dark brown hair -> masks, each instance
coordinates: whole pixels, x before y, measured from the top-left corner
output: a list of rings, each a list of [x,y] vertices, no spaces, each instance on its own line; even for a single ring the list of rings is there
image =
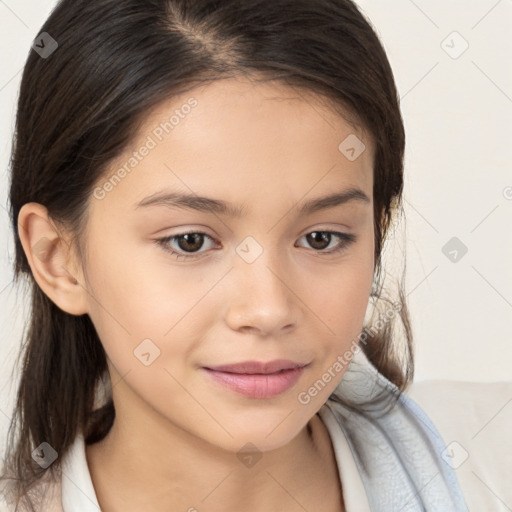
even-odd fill
[[[115,411],[111,396],[101,408],[94,409],[96,386],[107,370],[106,355],[89,315],[71,315],[58,308],[42,291],[33,277],[18,234],[18,214],[26,202],[38,202],[47,208],[50,218],[72,234],[72,247],[81,259],[84,254],[88,206],[94,186],[108,170],[109,163],[129,145],[148,112],[175,95],[214,80],[245,74],[255,80],[274,80],[327,100],[345,119],[369,133],[374,143],[374,168],[375,286],[371,296],[377,312],[393,302],[383,292],[380,255],[389,229],[401,205],[405,135],[394,78],[384,50],[371,24],[351,0],[60,0],[38,33],[47,32],[59,45],[46,59],[31,49],[22,74],[11,160],[10,211],[15,243],[15,280],[25,276],[31,292],[31,314],[19,358],[23,357],[20,380],[9,433],[8,448],[0,481],[13,480],[17,505],[22,499],[30,511],[35,508],[27,493],[46,473],[57,479],[57,467],[81,429],[88,444],[103,439],[114,421]],[[406,341],[400,349],[391,320],[376,330],[366,325],[367,338],[360,345],[374,366],[403,392],[413,378],[413,344],[404,294],[400,287],[397,299]],[[44,470],[32,458],[30,452],[45,441],[60,455],[56,462]]]

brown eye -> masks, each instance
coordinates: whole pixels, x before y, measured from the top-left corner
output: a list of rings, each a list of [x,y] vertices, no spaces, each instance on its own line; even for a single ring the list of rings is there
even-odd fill
[[[308,242],[315,249],[323,250],[329,245],[331,238],[331,233],[327,232],[316,231],[306,235]]]
[[[182,235],[175,237],[178,242],[178,245],[181,250],[194,252],[201,248],[203,244],[204,239],[204,235],[200,233],[187,233]]]
[[[330,254],[339,252],[346,249],[350,245],[356,241],[356,235],[330,231],[313,231],[304,236],[311,247],[321,253]],[[330,244],[333,238],[342,241],[329,250],[325,250]]]
[[[205,233],[197,232],[190,232],[186,233],[178,234],[155,240],[155,242],[159,244],[165,250],[178,258],[184,258],[184,259],[197,257],[207,251],[198,251],[203,247],[205,239],[213,240],[210,236]],[[175,246],[171,245],[171,241],[175,243]],[[178,249],[174,251],[173,247]]]

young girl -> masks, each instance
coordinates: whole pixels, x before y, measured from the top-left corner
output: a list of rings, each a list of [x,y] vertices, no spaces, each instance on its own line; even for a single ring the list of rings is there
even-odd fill
[[[445,445],[431,420],[403,393],[414,377],[412,341],[403,290],[394,299],[383,294],[380,257],[388,231],[401,205],[405,135],[393,75],[384,50],[370,24],[350,0],[91,0],[60,0],[36,38],[22,77],[13,150],[10,200],[16,251],[15,277],[25,276],[32,286],[32,307],[21,377],[2,476],[3,510],[83,512],[188,511],[463,511],[467,509],[452,468],[441,458]],[[401,354],[393,325],[401,319],[407,340]]]

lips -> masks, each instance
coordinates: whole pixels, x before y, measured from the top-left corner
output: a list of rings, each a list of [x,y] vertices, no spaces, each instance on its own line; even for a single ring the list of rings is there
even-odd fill
[[[216,366],[205,367],[206,369],[220,372],[229,373],[250,375],[253,374],[260,374],[264,375],[273,374],[287,370],[291,370],[304,367],[308,364],[284,359],[280,359],[267,362],[247,361],[239,363]]]
[[[218,384],[232,391],[250,398],[262,399],[274,397],[283,393],[295,385],[305,369],[310,364],[289,360],[280,359],[267,362],[247,361],[239,363],[207,367],[203,367],[203,371]]]

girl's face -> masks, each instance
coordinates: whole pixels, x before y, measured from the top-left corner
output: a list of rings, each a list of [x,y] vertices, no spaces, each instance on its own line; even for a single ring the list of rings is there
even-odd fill
[[[347,366],[346,351],[353,348],[363,324],[373,277],[374,255],[372,148],[370,140],[314,98],[276,83],[256,84],[240,79],[227,79],[196,89],[156,108],[146,119],[136,140],[98,183],[91,200],[88,230],[87,277],[83,289],[87,310],[107,353],[118,426],[136,433],[183,431],[233,452],[250,442],[263,452],[285,445],[300,432],[337,386]],[[307,365],[289,387],[279,391],[275,375],[268,378],[269,394],[265,394],[265,377],[254,377],[264,383],[249,396],[224,385],[204,368],[250,361],[266,362],[283,359]],[[349,190],[358,188],[369,199],[331,200],[314,204],[320,199]],[[351,235],[351,242],[329,231]]]

